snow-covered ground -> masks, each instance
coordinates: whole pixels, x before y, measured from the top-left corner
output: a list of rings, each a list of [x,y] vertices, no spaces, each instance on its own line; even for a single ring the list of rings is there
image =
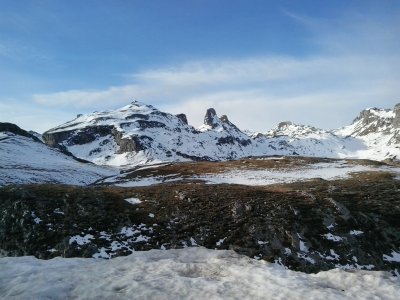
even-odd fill
[[[2,132],[0,136],[0,185],[13,184],[40,183],[59,183],[79,185],[86,185],[105,177],[118,174],[118,170],[107,167],[102,167],[87,163],[82,163],[58,151],[30,138],[6,132]]]
[[[400,280],[386,272],[366,271],[345,271],[336,269],[315,274],[308,274],[286,270],[282,266],[252,259],[239,255],[232,251],[216,250],[195,247],[177,250],[154,250],[143,252],[136,252],[126,257],[120,257],[110,260],[75,258],[57,258],[50,260],[40,260],[33,257],[14,257],[0,258],[0,298],[5,299],[209,299],[383,299],[400,299]]]
[[[351,177],[351,173],[363,172],[386,171],[391,172],[397,175],[400,174],[400,168],[381,167],[377,167],[358,165],[349,164],[345,161],[337,161],[339,162],[327,163],[323,163],[311,164],[304,167],[286,169],[282,169],[248,170],[250,169],[228,171],[228,172],[216,174],[212,174],[205,176],[199,176],[199,179],[202,179],[212,184],[219,184],[224,183],[250,185],[264,185],[290,183],[300,181],[304,181],[319,178],[326,180],[344,179]]]
[[[221,184],[225,183],[232,184],[253,185],[251,186],[290,183],[300,181],[304,181],[319,178],[326,180],[344,179],[352,176],[352,173],[363,172],[372,172],[383,171],[393,173],[395,177],[400,176],[400,168],[385,166],[369,166],[354,164],[344,160],[335,162],[311,164],[301,167],[295,167],[275,169],[251,169],[247,167],[243,169],[235,169],[219,173],[215,173],[196,175],[190,177],[186,176],[183,177],[178,174],[173,174],[165,176],[141,177],[124,181],[123,175],[109,178],[106,182],[111,182],[121,180],[115,185],[123,187],[148,186],[150,185],[178,181],[184,179],[191,179],[202,180],[210,184]]]

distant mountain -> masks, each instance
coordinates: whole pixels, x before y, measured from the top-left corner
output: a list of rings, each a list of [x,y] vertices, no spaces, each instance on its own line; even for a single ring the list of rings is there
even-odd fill
[[[362,111],[350,126],[344,127],[334,132],[339,136],[350,138],[354,138],[359,141],[364,145],[364,149],[360,149],[356,152],[356,156],[360,158],[369,158],[377,160],[392,159],[400,160],[400,103],[395,106],[393,110],[386,109],[370,108]]]
[[[129,105],[117,110],[78,115],[75,119],[45,132],[43,138],[46,144],[70,152],[77,157],[103,165],[126,166],[167,161],[210,160],[228,160],[251,156],[276,155],[296,155],[341,158],[365,158],[379,160],[400,158],[400,104],[393,110],[371,109],[365,110],[355,120],[352,125],[333,131],[328,131],[290,122],[282,122],[276,128],[264,133],[246,133],[230,122],[226,115],[219,117],[213,107],[207,110],[203,125],[197,129],[189,125],[184,114],[174,115],[160,111],[150,105],[135,101]]]
[[[40,183],[61,183],[79,185],[86,185],[91,183],[106,176],[115,175],[118,171],[108,168],[94,165],[91,163],[84,163],[72,156],[50,147],[41,142],[39,138],[11,123],[0,123],[0,185],[13,184]]]
[[[52,129],[43,134],[43,138],[48,145],[66,149],[78,157],[100,164],[121,166],[165,161],[210,160],[220,160],[235,159],[253,154],[253,147],[251,138],[241,131],[224,116],[219,119],[214,109],[208,109],[204,125],[197,129],[187,124],[186,117],[183,113],[177,116],[160,111],[151,106],[136,101],[120,109],[113,111],[97,112],[86,115],[80,115],[73,120]]]
[[[317,157],[344,158],[352,156],[352,149],[362,147],[363,145],[354,140],[349,140],[336,135],[332,132],[305,125],[299,125],[289,121],[285,122],[282,122],[275,128],[263,134],[253,134],[252,136],[263,149],[268,149],[269,155],[297,155]]]

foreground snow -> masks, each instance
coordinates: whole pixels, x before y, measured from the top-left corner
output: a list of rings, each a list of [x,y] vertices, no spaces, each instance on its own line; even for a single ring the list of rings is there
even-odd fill
[[[237,254],[232,251],[210,250],[202,248],[188,248],[179,250],[137,252],[129,256],[106,260],[74,258],[70,259],[58,258],[46,261],[30,257],[9,257],[0,259],[0,299],[64,299],[68,298],[103,299],[270,299],[400,299],[399,279],[384,272],[361,271],[351,272],[340,270],[332,270],[312,275],[288,270],[278,265],[254,260]]]

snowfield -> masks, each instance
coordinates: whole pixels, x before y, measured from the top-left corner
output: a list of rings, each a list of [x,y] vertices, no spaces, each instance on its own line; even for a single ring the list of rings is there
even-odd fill
[[[10,257],[0,258],[0,298],[5,299],[327,299],[400,299],[400,279],[384,272],[368,271],[353,271],[333,270],[312,274],[290,271],[279,265],[256,260],[241,256],[232,251],[220,250],[211,250],[196,247],[177,250],[153,250],[145,252],[136,252],[131,255],[110,260],[74,258],[57,258],[50,260],[40,260],[33,257]]]
[[[200,176],[199,179],[203,179],[211,184],[221,184],[223,183],[234,184],[253,185],[251,186],[259,185],[282,184],[309,180],[319,178],[326,180],[345,179],[351,177],[351,173],[362,172],[371,172],[385,170],[382,168],[375,168],[370,166],[354,165],[348,164],[344,161],[338,161],[340,162],[328,163],[323,163],[311,164],[302,168],[293,168],[281,170],[268,169],[264,170],[235,170],[224,173],[208,175],[209,176]],[[391,170],[396,174],[400,174],[400,169],[396,168],[391,169],[385,168],[387,171]]]
[[[255,186],[261,185],[282,184],[310,180],[318,178],[326,180],[346,179],[351,177],[353,173],[364,172],[387,172],[392,173],[395,177],[400,176],[400,168],[385,166],[367,166],[355,164],[344,160],[326,163],[325,162],[310,164],[300,167],[281,168],[257,169],[252,169],[248,167],[241,169],[234,169],[219,173],[212,174],[206,174],[187,176],[180,176],[180,174],[173,174],[161,176],[141,177],[125,180],[123,174],[108,178],[103,182],[110,183],[116,182],[115,185],[122,187],[131,187],[148,186],[156,184],[172,182],[186,179],[202,180],[209,184],[237,184]]]
[[[78,185],[86,185],[103,178],[107,176],[118,174],[118,170],[108,167],[97,166],[89,163],[82,163],[58,151],[30,138],[3,131],[0,136],[0,186],[8,184],[47,183],[58,183]]]

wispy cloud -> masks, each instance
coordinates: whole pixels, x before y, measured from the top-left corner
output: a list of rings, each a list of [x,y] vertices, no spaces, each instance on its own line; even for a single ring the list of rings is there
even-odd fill
[[[49,94],[34,95],[34,101],[43,105],[76,107],[80,109],[93,109],[117,107],[133,99],[138,99],[174,113],[183,112],[188,113],[190,122],[195,125],[201,124],[205,109],[212,106],[221,114],[226,114],[241,127],[258,130],[267,130],[280,121],[287,120],[330,128],[349,123],[360,109],[370,106],[390,107],[400,100],[398,85],[400,81],[400,55],[396,48],[398,44],[397,32],[400,27],[400,21],[392,28],[394,20],[375,22],[363,22],[363,18],[341,20],[339,26],[336,21],[310,19],[288,12],[284,12],[290,17],[311,28],[314,34],[313,42],[321,47],[319,53],[308,57],[266,56],[221,60],[209,59],[193,61],[146,70],[132,74],[132,84],[109,87],[102,90],[72,90]]]

